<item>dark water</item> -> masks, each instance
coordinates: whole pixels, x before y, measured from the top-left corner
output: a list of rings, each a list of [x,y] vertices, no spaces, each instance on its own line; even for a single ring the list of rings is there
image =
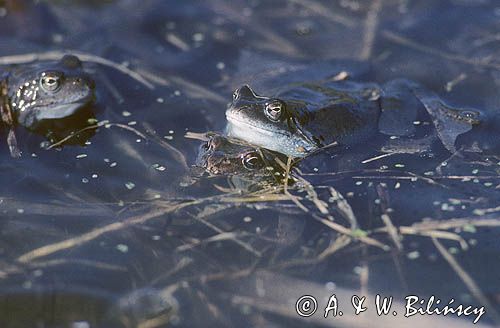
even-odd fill
[[[243,195],[226,193],[231,184],[227,178],[194,178],[190,170],[200,142],[183,137],[186,132],[222,131],[225,125],[224,111],[234,88],[249,82],[260,94],[285,83],[322,78],[346,71],[360,81],[382,82],[401,77],[419,82],[453,104],[493,112],[500,109],[500,4],[493,0],[415,1],[410,0],[358,1],[351,0],[237,1],[0,1],[0,56],[73,50],[119,62],[147,77],[146,85],[109,66],[86,62],[86,68],[96,79],[99,97],[93,113],[98,121],[110,121],[92,135],[59,149],[44,150],[47,138],[20,128],[15,131],[24,157],[13,161],[4,142],[0,144],[0,327],[199,327],[266,327],[347,326],[347,321],[322,319],[306,321],[295,314],[294,302],[301,292],[320,295],[339,294],[392,295],[402,303],[404,295],[439,296],[446,304],[451,297],[461,304],[485,305],[488,314],[479,321],[484,325],[493,323],[500,306],[500,255],[498,159],[494,158],[452,156],[443,149],[429,155],[395,155],[364,164],[360,162],[381,154],[366,146],[341,155],[328,152],[302,162],[303,177],[312,184],[337,224],[350,228],[346,207],[348,203],[360,228],[354,232],[373,239],[350,239],[319,221],[327,218],[303,191],[290,191],[301,198],[307,212],[290,201],[240,202]],[[396,243],[385,231],[384,216],[403,233],[404,239]],[[456,321],[434,322],[434,326],[457,325]],[[348,311],[351,298],[339,299]],[[385,325],[403,325],[394,318]],[[337,192],[343,195],[340,201],[331,195]],[[458,322],[470,325],[470,317]]]

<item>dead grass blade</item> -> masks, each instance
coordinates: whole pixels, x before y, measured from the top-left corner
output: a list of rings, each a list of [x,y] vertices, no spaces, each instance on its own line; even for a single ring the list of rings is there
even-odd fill
[[[328,19],[333,22],[337,23],[350,28],[356,27],[357,22],[344,16],[337,14],[328,7],[323,5],[317,1],[305,0],[291,0],[291,1],[304,7],[310,10],[316,14],[324,17]]]
[[[170,206],[159,208],[145,214],[136,216],[98,228],[73,238],[68,239],[41,247],[28,252],[18,257],[17,261],[24,263],[30,262],[38,258],[47,256],[63,250],[69,249],[81,245],[97,238],[107,233],[120,230],[133,225],[143,223],[149,220],[175,211],[185,207],[199,203],[201,201],[193,201],[189,202],[172,204]]]
[[[484,60],[469,58],[456,54],[450,53],[437,49],[424,45],[388,30],[384,30],[382,34],[386,38],[398,44],[429,54],[437,56],[442,58],[475,66],[490,68],[500,69],[500,64],[493,63],[491,62],[487,62]]]
[[[144,128],[145,128],[148,135],[153,139],[162,147],[168,151],[173,158],[174,159],[179,163],[180,163],[185,170],[188,170],[189,168],[186,157],[181,151],[164,140],[158,136],[152,126],[147,123],[143,123]]]
[[[488,313],[490,314],[492,319],[498,324],[500,323],[500,317],[494,306],[490,303],[488,299],[473,279],[460,265],[456,260],[436,238],[432,236],[432,241],[437,249],[455,272],[464,283],[468,289],[471,294],[476,298],[481,305],[488,309]]]
[[[406,229],[402,228],[400,230],[402,234],[425,236],[435,239],[439,238],[440,239],[446,239],[458,242],[463,250],[467,250],[468,249],[468,245],[466,241],[461,237],[457,234],[445,231],[433,230],[422,232],[413,233],[412,231],[407,231]]]
[[[342,234],[349,236],[362,242],[368,245],[374,246],[383,250],[386,251],[390,250],[390,247],[370,237],[359,234],[352,230],[332,221],[325,219],[313,214],[313,217],[318,221],[330,228]]]
[[[58,60],[65,55],[70,54],[75,55],[85,62],[90,62],[113,68],[130,77],[137,81],[149,89],[154,89],[154,85],[149,82],[140,74],[130,69],[126,66],[99,56],[75,50],[68,49],[63,51],[53,51],[37,53],[31,53],[18,55],[4,56],[0,57],[0,65],[7,65],[28,63],[40,60]]]
[[[381,218],[387,229],[388,234],[398,250],[400,251],[403,250],[403,246],[401,241],[401,237],[398,232],[397,228],[394,226],[390,217],[388,214],[385,213],[381,215]]]
[[[362,60],[367,60],[371,57],[376,36],[376,32],[378,27],[379,17],[378,17],[382,7],[382,0],[373,0],[369,10],[367,14],[365,22],[365,26],[363,38],[363,46],[359,58]]]

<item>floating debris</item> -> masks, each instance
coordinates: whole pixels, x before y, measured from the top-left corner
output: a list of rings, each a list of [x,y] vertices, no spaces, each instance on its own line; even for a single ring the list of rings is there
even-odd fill
[[[117,246],[116,244],[116,249],[121,252],[123,253],[127,253],[128,251],[128,246],[124,244],[118,244]]]
[[[166,170],[166,167],[156,163],[152,165],[153,168],[157,170],[162,172]]]
[[[127,182],[125,185],[127,189],[131,190],[135,188],[135,184],[132,182]]]
[[[412,251],[407,254],[407,258],[411,260],[414,260],[420,257],[420,253],[417,251]]]

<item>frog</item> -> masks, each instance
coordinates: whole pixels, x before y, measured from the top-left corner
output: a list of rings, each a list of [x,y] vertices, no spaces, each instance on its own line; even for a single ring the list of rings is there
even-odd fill
[[[94,91],[95,83],[83,70],[82,63],[78,57],[73,55],[66,55],[58,61],[43,61],[28,65],[19,65],[7,71],[3,79],[5,81],[4,85],[7,89],[7,100],[15,123],[29,129],[35,129],[40,122],[47,120],[63,119],[71,116],[93,101],[95,97]]]
[[[73,116],[95,101],[95,83],[83,69],[81,60],[73,55],[66,55],[57,61],[42,61],[31,64],[14,66],[4,71],[0,81],[0,110],[2,121],[9,129],[7,140],[12,158],[21,157],[14,131],[14,127],[19,125],[36,132],[40,127],[50,121],[51,122],[66,119]]]
[[[230,188],[242,193],[258,191],[269,188],[273,189],[284,182],[286,174],[286,157],[279,153],[274,152],[251,145],[240,140],[231,138],[217,132],[206,132],[204,142],[200,145],[197,158],[192,173],[201,178],[204,174],[199,171],[200,169],[211,177],[226,177]],[[288,184],[292,185],[295,181],[288,175]]]
[[[398,138],[408,138],[423,137],[417,129],[418,118],[424,117],[432,123],[444,147],[451,152],[457,151],[455,141],[461,135],[484,123],[486,119],[483,113],[477,109],[457,108],[449,105],[431,91],[427,90],[416,82],[404,79],[395,79],[382,84],[370,82],[357,82],[349,80],[329,80],[317,82],[294,83],[277,88],[274,95],[270,97],[258,95],[248,84],[235,90],[232,101],[226,111],[227,124],[226,131],[228,136],[244,140],[249,143],[296,158],[302,158],[328,147],[347,148],[367,142],[380,135]]]
[[[278,154],[264,150],[258,148],[236,139],[229,138],[219,133],[210,132],[206,134],[206,141],[200,145],[198,154],[195,166],[203,168],[209,175],[267,175],[271,172],[279,170],[275,164],[275,160],[274,156],[279,156]]]

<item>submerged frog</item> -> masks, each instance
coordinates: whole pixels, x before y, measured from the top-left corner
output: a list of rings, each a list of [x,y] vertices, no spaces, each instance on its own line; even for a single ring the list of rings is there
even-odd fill
[[[459,110],[446,105],[434,94],[425,90],[415,83],[403,79],[391,81],[381,86],[373,83],[359,83],[348,81],[328,81],[321,83],[309,83],[293,84],[279,90],[274,98],[259,96],[247,85],[236,90],[233,95],[233,100],[225,113],[228,121],[227,132],[229,136],[293,157],[304,157],[318,150],[332,145],[351,146],[363,142],[379,133],[392,136],[405,137],[415,136],[417,132],[414,123],[423,113],[430,117],[444,146],[451,151],[455,151],[455,142],[458,136],[470,130],[484,119],[478,110]]]
[[[283,182],[285,174],[283,160],[286,164],[286,159],[283,155],[264,149],[257,148],[240,141],[236,140],[214,133],[208,133],[206,136],[207,140],[200,146],[196,166],[213,176],[228,176],[228,181],[232,189],[236,189],[240,191],[254,191],[269,187],[275,186],[279,183]],[[290,178],[289,183],[293,184]]]
[[[218,134],[207,134],[208,140],[201,145],[196,163],[196,165],[205,169],[209,174],[216,175],[250,174],[252,175],[261,174],[268,175],[277,169],[275,164],[274,157],[278,155],[265,150],[260,150],[254,147],[240,141],[231,139]]]
[[[59,61],[39,62],[34,64],[14,67],[5,72],[0,82],[0,110],[2,122],[10,128],[7,140],[12,157],[19,157],[20,153],[14,132],[14,126],[18,124],[32,130],[37,130],[40,126],[48,121],[61,120],[72,116],[91,103],[94,99],[94,83],[83,70],[81,61],[75,56],[66,55]]]

